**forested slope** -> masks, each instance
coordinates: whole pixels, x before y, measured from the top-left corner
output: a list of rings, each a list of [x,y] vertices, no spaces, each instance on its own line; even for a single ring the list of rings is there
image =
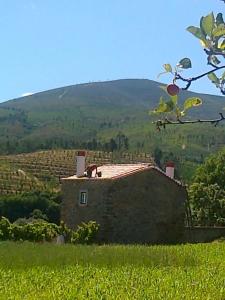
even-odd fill
[[[209,154],[221,148],[225,143],[225,127],[221,125],[215,128],[211,125],[181,125],[168,127],[159,133],[152,123],[153,117],[148,114],[149,110],[156,106],[160,96],[164,93],[160,87],[160,83],[143,79],[128,79],[105,82],[89,83],[65,87],[47,91],[21,98],[8,101],[0,104],[0,154],[7,154],[29,152],[45,149],[66,149],[83,148],[92,150],[142,152],[152,153],[158,155],[158,160],[163,163],[166,159],[173,159],[187,166],[187,171],[192,170],[195,164],[201,162]],[[192,93],[188,91],[180,91],[181,101],[190,96],[197,96],[202,98],[203,102],[201,109],[191,109],[190,116],[194,118],[216,118],[225,105],[224,97]]]

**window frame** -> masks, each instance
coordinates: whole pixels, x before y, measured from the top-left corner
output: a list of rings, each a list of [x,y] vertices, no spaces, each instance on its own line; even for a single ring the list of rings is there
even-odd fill
[[[79,190],[79,200],[78,198],[79,202],[79,206],[87,206],[88,202],[88,190],[86,189],[83,189]],[[85,200],[87,201],[83,202],[83,195],[82,197],[83,193],[85,196]]]

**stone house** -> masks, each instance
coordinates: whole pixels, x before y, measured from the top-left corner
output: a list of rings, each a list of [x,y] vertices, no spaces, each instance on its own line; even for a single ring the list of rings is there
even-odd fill
[[[67,226],[74,229],[82,222],[86,222],[93,220],[100,224],[100,230],[98,236],[99,242],[106,243],[170,243],[179,242],[182,236],[184,227],[185,201],[187,197],[186,188],[173,178],[174,166],[170,164],[167,168],[167,173],[165,173],[154,165],[138,163],[136,164],[119,164],[99,166],[96,170],[92,167],[88,177],[85,172],[85,160],[84,153],[80,151],[77,160],[77,175],[62,179],[62,185],[63,199],[61,213],[61,219],[65,222]]]

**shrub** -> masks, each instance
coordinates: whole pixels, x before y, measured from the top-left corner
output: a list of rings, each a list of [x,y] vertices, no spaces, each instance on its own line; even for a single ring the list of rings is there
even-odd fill
[[[64,236],[66,242],[71,242],[77,244],[89,244],[94,242],[99,228],[99,226],[96,222],[92,221],[86,224],[84,223],[81,224],[76,231],[73,231],[66,226],[62,221],[59,226],[53,223],[49,223],[43,220],[34,219],[30,222],[33,219],[18,219],[15,223],[11,224],[7,218],[1,216],[0,223],[0,240],[26,241],[25,240],[34,242],[51,241],[58,235],[60,234]]]
[[[52,223],[42,222],[38,223],[30,223],[20,226],[22,225],[13,224],[12,227],[12,239],[16,241],[19,240],[26,240],[36,242],[46,241],[50,241],[55,237],[58,235],[58,226]]]
[[[48,219],[47,215],[42,213],[42,211],[38,209],[34,209],[30,215],[33,219],[41,219],[47,221],[48,221]]]
[[[65,242],[71,242],[71,239],[73,231],[67,227],[63,221],[60,222],[59,230],[59,234],[64,236]]]
[[[14,240],[16,241],[21,240],[25,240],[38,242],[43,241],[50,241],[59,234],[60,229],[57,225],[52,223],[48,223],[42,220],[38,222],[29,223],[22,222],[11,224],[7,218],[3,217],[2,217],[0,221],[0,240]]]
[[[83,224],[79,225],[77,230],[72,233],[71,242],[75,244],[90,244],[94,242],[96,238],[97,233],[99,229],[99,224],[98,224],[94,221],[90,221],[86,224],[87,223],[81,223]]]
[[[58,233],[57,227],[55,224],[44,222],[40,222],[38,223],[30,223],[23,225],[12,224],[12,240],[18,241],[19,240],[26,240],[36,242],[47,241],[51,241]]]
[[[7,240],[11,239],[11,235],[12,231],[11,225],[8,219],[4,217],[1,217],[0,222],[0,240]]]

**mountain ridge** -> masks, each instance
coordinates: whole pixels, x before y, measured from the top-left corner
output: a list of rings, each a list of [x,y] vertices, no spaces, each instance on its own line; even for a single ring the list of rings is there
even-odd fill
[[[125,104],[137,104],[137,99],[136,96],[139,89],[139,100],[141,100],[141,104],[143,105],[148,103],[149,108],[153,108],[153,106],[157,105],[160,95],[166,95],[160,88],[160,86],[165,85],[156,81],[145,79],[117,79],[119,80],[114,80],[99,82],[94,82],[71,85],[56,88],[44,91],[38,92],[28,96],[16,98],[0,103],[0,108],[15,105],[15,107],[20,107],[24,104],[30,104],[29,102],[36,104],[34,102],[44,101],[47,96],[51,95],[51,97],[58,96],[59,99],[67,100],[67,96],[72,96],[76,97],[76,102],[78,97],[86,97],[86,102],[89,96],[91,99],[94,95],[89,93],[94,93],[95,98],[97,92],[101,98],[103,95],[106,101],[109,93],[113,94],[118,93],[115,98],[115,101],[119,95],[121,101],[121,96],[125,98],[128,97],[131,102]],[[220,103],[223,98],[223,96],[212,95],[199,93],[188,91],[180,91],[180,97],[183,101],[185,97],[194,96],[198,96],[203,98],[203,107],[210,102],[210,98],[213,98],[213,102],[215,102],[219,109],[215,108],[217,112],[220,112],[223,107],[224,106]],[[134,82],[135,90],[136,94],[134,96],[132,93],[134,89],[133,84]],[[78,101],[77,105],[78,104],[83,104]],[[90,100],[86,103],[90,104]],[[23,109],[27,109],[24,106]],[[145,98],[143,102],[143,97]],[[56,98],[53,100],[56,101]]]
[[[32,96],[46,93],[47,92],[53,92],[59,90],[75,87],[84,87],[93,85],[104,84],[116,83],[122,81],[144,81],[151,82],[157,85],[162,86],[166,86],[166,84],[153,80],[152,80],[145,78],[139,79],[141,78],[123,78],[121,79],[110,80],[102,81],[97,81],[80,83],[72,84],[60,87],[58,87],[32,93],[29,95],[24,96],[20,96],[15,98],[4,100],[4,101],[0,103],[0,105],[8,102],[23,99]],[[223,96],[200,92],[189,91],[189,92],[200,95],[210,96],[214,97],[223,98]]]

